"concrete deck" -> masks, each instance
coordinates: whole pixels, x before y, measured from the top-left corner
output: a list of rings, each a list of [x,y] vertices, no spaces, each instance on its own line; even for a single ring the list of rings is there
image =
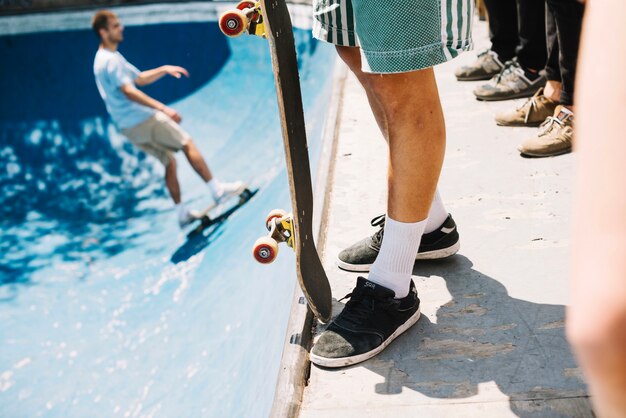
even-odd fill
[[[453,69],[476,58],[474,51],[436,69],[447,123],[448,141],[446,158],[440,184],[441,195],[457,223],[461,238],[461,252],[446,260],[415,263],[414,276],[422,304],[422,316],[418,323],[377,357],[350,368],[329,371],[312,365],[309,383],[304,392],[300,414],[301,418],[327,417],[592,417],[585,383],[569,349],[564,332],[564,315],[568,292],[568,258],[571,196],[574,160],[572,154],[544,159],[525,159],[515,150],[520,141],[536,132],[534,128],[506,128],[496,126],[492,116],[498,111],[509,109],[521,102],[484,103],[475,100],[471,90],[480,82],[459,83],[454,79]],[[327,222],[327,238],[323,259],[337,300],[350,292],[358,275],[337,269],[335,259],[340,250],[374,231],[368,224],[371,218],[385,211],[386,191],[386,149],[362,91],[353,76],[348,77],[345,88]],[[479,22],[474,30],[478,48],[487,45],[486,24]],[[344,304],[335,302],[336,314]]]

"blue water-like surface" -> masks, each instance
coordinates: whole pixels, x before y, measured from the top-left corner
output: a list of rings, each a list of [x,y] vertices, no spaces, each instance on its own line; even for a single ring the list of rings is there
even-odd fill
[[[103,417],[126,416],[184,417],[265,417],[270,411],[295,281],[294,255],[285,246],[273,266],[259,266],[251,256],[251,245],[263,232],[264,215],[275,207],[290,207],[271,66],[266,41],[251,36],[228,40],[219,33],[216,22],[128,25],[120,51],[141,69],[168,63],[185,66],[191,73],[190,80],[163,80],[145,91],[175,107],[183,117],[182,126],[190,133],[216,175],[223,180],[245,179],[261,189],[253,199],[224,222],[190,243],[180,230],[162,179],[163,170],[156,161],[133,148],[115,129],[107,117],[96,91],[91,66],[97,43],[89,29],[64,30],[0,36],[0,182],[0,393],[1,417]],[[309,30],[295,29],[313,168],[318,160],[334,55],[332,49],[311,39]],[[178,162],[183,199],[199,209],[208,203],[208,191],[180,154]]]

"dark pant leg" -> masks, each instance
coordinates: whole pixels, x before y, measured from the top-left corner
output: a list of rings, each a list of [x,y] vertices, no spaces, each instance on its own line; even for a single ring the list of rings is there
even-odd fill
[[[545,30],[545,0],[517,0],[518,15],[519,23],[519,46],[516,54],[520,63],[524,68],[538,70],[542,70],[545,66],[547,59],[547,54]]]
[[[561,72],[559,62],[559,44],[557,34],[556,23],[548,5],[546,3],[546,31],[547,49],[548,57],[545,69],[545,75],[547,80],[561,82]]]
[[[516,49],[519,43],[518,32],[518,18],[517,13],[516,0],[484,0],[488,12],[489,20],[490,39],[492,44],[491,50],[494,51],[502,62],[510,60],[515,56]]]
[[[582,22],[584,10],[584,6],[576,0],[547,0],[547,4],[554,18],[559,46],[559,62],[562,84],[562,89],[560,101],[564,105],[573,105],[574,85]]]

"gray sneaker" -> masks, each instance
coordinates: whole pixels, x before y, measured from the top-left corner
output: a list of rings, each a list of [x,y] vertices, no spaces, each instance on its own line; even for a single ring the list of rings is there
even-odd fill
[[[384,233],[384,229],[385,215],[380,215],[371,220],[371,225],[380,229],[371,236],[365,238],[342,251],[338,256],[338,265],[341,269],[358,272],[365,272],[369,271],[379,252]],[[438,259],[448,257],[458,252],[460,247],[459,236],[456,224],[450,214],[445,221],[438,229],[426,234],[423,234],[418,252],[415,260]]]
[[[547,80],[543,75],[539,75],[536,79],[531,81],[526,75],[523,69],[515,58],[514,60],[506,62],[501,72],[495,76],[486,84],[478,87],[474,90],[474,94],[478,100],[491,101],[507,100],[512,99],[530,97],[537,92],[539,88],[545,86]]]
[[[504,66],[504,64],[498,59],[498,55],[494,52],[490,50],[486,50],[479,54],[478,57],[473,63],[459,68],[455,71],[455,75],[458,81],[469,81],[488,80],[500,73]]]

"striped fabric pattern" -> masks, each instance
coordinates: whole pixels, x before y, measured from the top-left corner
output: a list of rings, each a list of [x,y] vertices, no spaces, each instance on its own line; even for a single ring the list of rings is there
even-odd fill
[[[472,49],[472,21],[475,0],[313,0],[314,9],[313,33],[316,38],[341,46],[360,46],[363,59],[363,71],[377,73],[393,73],[413,71],[433,66],[451,60],[461,52]]]

